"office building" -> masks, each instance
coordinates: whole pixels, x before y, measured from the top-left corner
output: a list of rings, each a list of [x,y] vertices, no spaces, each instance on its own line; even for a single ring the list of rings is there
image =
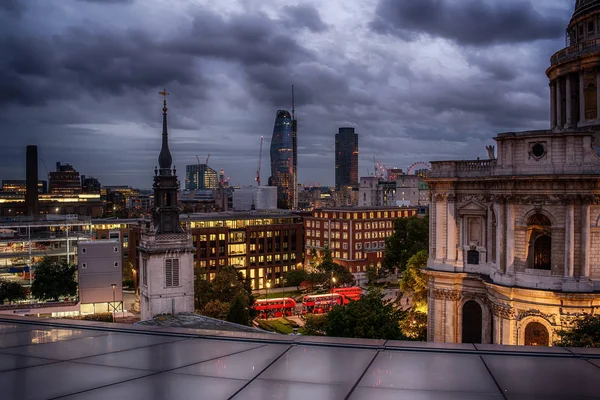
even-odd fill
[[[84,176],[86,175],[81,175],[82,193],[89,194],[100,194],[101,192],[101,184],[97,178],[89,177]]]
[[[56,171],[54,171],[49,173],[49,193],[55,195],[73,195],[82,193],[81,181],[79,172],[77,172],[71,164],[63,164],[56,162]]]
[[[294,175],[293,123],[292,118],[289,112],[285,110],[278,110],[273,131],[270,149],[271,173],[269,180],[269,186],[273,186],[277,187],[277,207],[281,209],[292,209],[295,207],[294,202],[294,194],[297,190],[296,185],[297,179]]]
[[[335,136],[335,185],[337,190],[343,187],[356,187],[358,183],[358,135],[353,128],[343,126]]]
[[[233,210],[238,211],[265,210],[273,210],[277,209],[277,187],[265,186],[256,187],[250,186],[252,187],[244,187],[235,190],[233,194]]]
[[[195,165],[187,165],[186,167],[185,190],[215,190],[218,186],[218,176],[217,172],[205,164],[197,164]]]

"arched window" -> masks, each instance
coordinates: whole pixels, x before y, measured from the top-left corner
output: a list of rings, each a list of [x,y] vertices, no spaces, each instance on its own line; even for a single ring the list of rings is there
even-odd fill
[[[552,247],[551,226],[551,222],[548,217],[540,213],[537,213],[528,218],[527,222],[528,232],[528,243],[527,264],[528,268],[544,270],[551,270],[552,262]]]
[[[525,332],[525,336],[524,345],[529,346],[550,346],[549,334],[548,330],[542,323],[538,322],[531,322],[526,325]]]
[[[536,238],[534,244],[534,269],[538,269],[551,270],[551,237],[547,235],[543,235]]]
[[[462,316],[462,343],[482,343],[482,310],[480,305],[476,301],[470,300],[463,305]]]

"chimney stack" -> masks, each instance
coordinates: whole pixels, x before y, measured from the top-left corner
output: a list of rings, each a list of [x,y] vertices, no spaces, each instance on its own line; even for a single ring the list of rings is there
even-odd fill
[[[28,145],[26,149],[26,214],[35,218],[39,217],[38,196],[38,162],[37,145]]]

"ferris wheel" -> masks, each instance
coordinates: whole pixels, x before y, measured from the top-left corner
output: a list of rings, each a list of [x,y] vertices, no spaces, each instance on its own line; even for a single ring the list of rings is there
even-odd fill
[[[407,174],[410,175],[414,175],[417,170],[421,170],[423,169],[427,170],[431,170],[431,166],[429,163],[420,161],[411,165],[408,169]]]

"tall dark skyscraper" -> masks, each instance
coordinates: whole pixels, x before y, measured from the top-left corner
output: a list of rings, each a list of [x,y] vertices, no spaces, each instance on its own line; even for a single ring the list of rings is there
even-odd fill
[[[343,126],[335,136],[335,183],[336,189],[347,186],[356,186],[358,183],[358,135],[353,128]]]
[[[298,154],[297,143],[297,132],[298,134],[297,125],[297,120],[295,116],[295,104],[294,91],[294,87],[292,84],[292,134],[293,156],[293,195],[292,206],[291,208],[295,210],[298,209],[298,182],[297,159]]]
[[[269,186],[277,186],[277,207],[283,209],[290,209],[294,208],[294,203],[295,183],[297,179],[294,175],[295,170],[294,139],[294,124],[290,113],[286,110],[278,110],[276,117],[270,149],[271,169],[271,175],[269,179]]]

